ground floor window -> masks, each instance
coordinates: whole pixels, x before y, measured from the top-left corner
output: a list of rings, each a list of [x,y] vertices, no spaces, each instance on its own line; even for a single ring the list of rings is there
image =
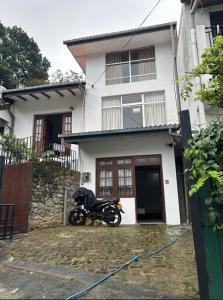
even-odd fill
[[[113,196],[117,195],[122,196],[133,196],[133,182],[132,178],[133,174],[133,170],[132,159],[125,159],[113,158],[111,159],[98,159],[97,162],[97,194],[102,197],[107,196]]]
[[[136,218],[139,223],[148,222],[165,222],[165,211],[164,196],[162,172],[162,168],[161,155],[145,155],[143,156],[124,157],[112,158],[98,158],[96,161],[96,191],[97,197],[102,198],[106,197],[135,198]]]
[[[98,158],[96,162],[97,175],[96,182],[96,189],[98,197],[114,196],[125,197],[131,197],[135,196],[135,172],[136,166],[145,165],[150,165],[157,164],[159,165],[161,160],[160,156],[140,156],[138,157],[129,157],[107,158]]]

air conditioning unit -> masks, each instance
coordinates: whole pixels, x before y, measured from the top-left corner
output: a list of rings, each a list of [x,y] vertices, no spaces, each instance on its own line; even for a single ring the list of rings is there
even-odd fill
[[[89,182],[91,179],[91,173],[89,172],[83,172],[82,175],[82,182]]]

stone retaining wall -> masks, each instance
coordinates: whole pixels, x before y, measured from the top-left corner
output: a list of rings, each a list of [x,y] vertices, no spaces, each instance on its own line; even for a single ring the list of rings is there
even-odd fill
[[[41,228],[45,227],[61,225],[63,223],[64,205],[64,188],[68,189],[67,206],[67,213],[70,211],[73,205],[73,202],[71,197],[73,192],[79,187],[80,179],[80,173],[75,171],[59,167],[53,162],[40,162],[36,163],[33,163],[32,192],[32,196],[29,219],[29,230],[37,228]]]

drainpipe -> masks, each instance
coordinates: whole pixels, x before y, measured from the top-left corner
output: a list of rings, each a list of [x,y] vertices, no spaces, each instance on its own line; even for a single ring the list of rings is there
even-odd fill
[[[11,118],[11,124],[10,131],[10,135],[13,135],[14,131],[15,117],[14,115],[8,107],[7,106],[7,110]]]
[[[15,116],[14,115],[9,107],[9,105],[7,105],[3,98],[3,96],[0,100],[2,102],[3,106],[8,112],[11,118],[11,128],[10,126],[6,126],[8,127],[10,131],[10,135],[13,135],[14,129],[15,120]]]
[[[10,135],[13,135],[14,131],[15,117],[8,105],[7,105],[3,99],[2,100],[3,102],[5,107],[9,114],[11,118],[11,124],[10,131]]]
[[[85,90],[83,92],[83,97],[82,112],[82,118],[83,126],[82,124],[83,130],[84,133],[85,131],[85,106],[86,92],[86,87]]]
[[[176,38],[175,31],[173,25],[171,25],[170,28],[171,34],[172,50],[173,54],[174,68],[175,86],[176,92],[176,101],[178,112],[178,120],[180,123],[180,114],[179,112],[181,111],[180,94],[178,79],[177,61],[176,44]]]
[[[199,53],[198,49],[197,38],[195,22],[195,15],[194,17],[197,8],[200,3],[200,0],[195,0],[193,4],[190,12],[191,18],[191,39],[192,49],[194,61],[194,67],[196,67],[199,63]],[[202,124],[205,123],[205,115],[204,106],[199,105],[199,118],[198,123]],[[199,81],[200,89],[202,89],[202,82],[201,77],[199,77]],[[201,113],[201,108],[202,110],[203,120],[200,119]]]
[[[201,0],[195,0],[193,4],[192,8],[190,12],[191,18],[191,35],[192,49],[194,56],[193,54],[194,60],[194,65],[196,66],[199,62],[199,55],[197,41],[196,31],[195,24],[195,19],[194,15],[197,8],[200,2],[199,1]]]

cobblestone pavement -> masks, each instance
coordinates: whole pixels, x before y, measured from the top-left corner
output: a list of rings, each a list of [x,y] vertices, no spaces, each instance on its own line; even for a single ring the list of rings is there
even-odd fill
[[[144,252],[149,252],[167,243],[175,238],[183,228],[179,226],[175,227],[163,225],[137,225],[133,226],[121,226],[117,228],[111,228],[104,226],[62,227],[42,229],[33,231],[23,238],[6,244],[4,248],[4,255],[9,258],[17,260],[40,263],[55,266],[60,266],[69,268],[69,270],[89,272],[89,274],[106,274],[128,260],[134,255]],[[197,297],[197,280],[192,235],[191,230],[173,245],[173,246],[150,258],[142,258],[137,262],[132,264],[113,278],[113,282],[121,283],[135,286],[140,289],[151,289],[160,293],[160,298],[164,297],[191,298]]]

